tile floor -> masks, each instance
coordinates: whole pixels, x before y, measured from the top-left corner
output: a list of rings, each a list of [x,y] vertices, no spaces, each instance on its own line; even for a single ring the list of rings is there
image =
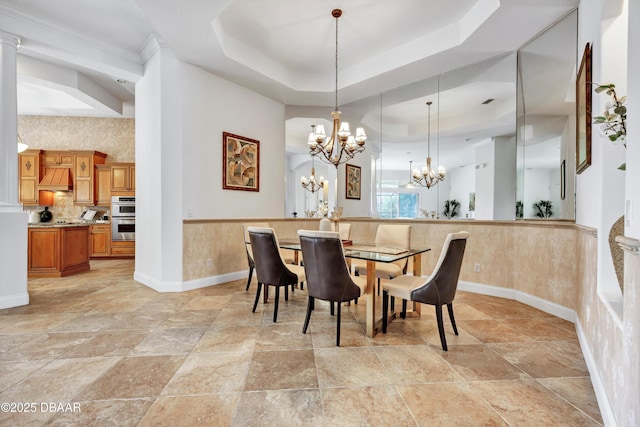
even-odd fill
[[[247,293],[243,280],[179,294],[160,294],[132,280],[133,260],[92,261],[92,271],[63,279],[33,279],[29,281],[30,305],[0,311],[0,402],[13,402],[15,412],[0,412],[0,425],[40,426],[96,425],[187,426],[209,425],[222,426],[480,426],[585,426],[603,424],[573,324],[513,301],[459,291],[454,305],[460,336],[453,335],[447,318],[445,324],[450,351],[442,352],[432,307],[425,307],[422,318],[393,321],[388,334],[369,339],[363,334],[364,303],[343,307],[341,348],[335,347],[335,324],[326,304],[318,301],[307,335],[301,333],[306,304],[306,292],[298,290],[279,309],[278,323],[272,323],[272,301],[251,312],[256,282]]]

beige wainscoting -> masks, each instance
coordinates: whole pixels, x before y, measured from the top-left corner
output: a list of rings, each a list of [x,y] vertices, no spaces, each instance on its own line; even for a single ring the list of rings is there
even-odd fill
[[[422,271],[425,276],[433,269],[447,233],[463,230],[471,232],[461,273],[461,281],[493,286],[513,290],[536,297],[573,310],[577,310],[578,298],[579,234],[586,232],[572,222],[544,221],[383,220],[368,218],[348,218],[343,221],[352,224],[351,239],[355,242],[373,242],[378,224],[384,223],[407,223],[412,225],[412,247],[428,246],[433,250],[422,257]],[[232,275],[246,271],[248,267],[243,243],[242,224],[249,222],[268,222],[276,231],[279,238],[295,238],[298,229],[318,229],[318,219],[261,219],[184,220],[184,248],[183,281],[192,281],[208,277]],[[207,259],[212,259],[212,266],[207,265]],[[479,273],[473,269],[479,264]]]

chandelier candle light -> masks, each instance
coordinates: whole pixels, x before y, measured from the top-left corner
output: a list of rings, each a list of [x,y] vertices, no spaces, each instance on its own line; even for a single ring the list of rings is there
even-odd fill
[[[438,166],[437,171],[432,168],[431,163],[432,159],[430,155],[430,113],[432,102],[428,100],[427,104],[428,108],[428,136],[427,134],[428,149],[426,161],[426,166],[422,170],[422,174],[418,169],[414,169],[413,174],[413,179],[415,183],[428,188],[428,189],[435,185],[439,182],[444,180],[446,172],[444,166]]]
[[[309,135],[308,142],[310,153],[313,156],[320,154],[320,160],[326,163],[335,165],[337,169],[339,164],[343,163],[353,158],[355,154],[364,151],[364,145],[367,137],[363,128],[357,128],[355,136],[351,134],[348,122],[341,122],[341,113],[338,107],[338,19],[342,14],[342,9],[334,9],[331,14],[335,19],[336,47],[335,52],[335,110],[331,113],[333,124],[332,135],[327,139],[323,125],[317,125],[314,132]]]
[[[314,157],[312,157],[312,165],[311,174],[309,180],[304,176],[301,177],[301,184],[304,188],[312,193],[314,193],[322,188],[324,188],[327,184],[322,175],[317,182],[315,176]]]

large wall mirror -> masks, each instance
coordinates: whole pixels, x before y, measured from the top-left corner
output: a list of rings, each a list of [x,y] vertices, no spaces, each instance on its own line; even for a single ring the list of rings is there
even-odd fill
[[[368,136],[367,149],[357,161],[370,178],[362,193],[371,193],[359,203],[346,203],[345,216],[378,216],[384,218],[444,218],[500,220],[531,219],[547,216],[554,219],[574,219],[574,190],[575,116],[574,101],[577,31],[577,13],[573,12],[513,54],[498,57],[429,77],[342,107],[343,115],[366,126]],[[300,178],[310,173],[312,165],[305,142],[311,124],[321,122],[330,110],[316,107],[287,107],[286,138],[288,169],[286,207],[288,213],[297,212],[299,216],[318,210],[319,201],[328,199],[333,207],[333,193],[309,193],[300,186]],[[432,167],[444,166],[446,172],[444,180],[428,189],[412,183],[412,169],[422,171],[428,153],[432,159]],[[329,179],[331,187],[342,171],[316,163],[315,173]]]

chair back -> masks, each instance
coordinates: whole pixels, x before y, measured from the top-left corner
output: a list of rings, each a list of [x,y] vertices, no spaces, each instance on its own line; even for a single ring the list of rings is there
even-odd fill
[[[298,282],[298,276],[287,268],[284,261],[281,256],[276,235],[272,228],[248,227],[247,229],[250,239],[257,278],[258,282],[264,284],[277,286],[287,284],[294,284]]]
[[[394,248],[409,249],[411,242],[411,225],[397,224],[382,224],[378,226],[376,233],[375,242],[376,246],[390,247]],[[405,259],[393,262],[396,264],[406,273],[406,268],[408,259]]]
[[[348,301],[360,297],[360,288],[352,281],[344,255],[342,243],[338,232],[327,232],[307,230],[299,230],[298,234],[300,238],[301,247],[304,259],[304,266],[306,275],[308,295],[312,297],[330,301]]]
[[[439,258],[433,272],[426,281],[425,285],[414,290],[411,295],[411,299],[417,301],[432,304],[442,305],[451,303],[454,299],[457,288],[460,272],[467,240],[469,233],[465,231],[455,233],[451,233],[447,235]]]
[[[350,238],[351,228],[351,224],[349,223],[345,223],[339,222],[338,229],[339,234],[341,240],[349,240]],[[331,231],[336,231],[335,228],[335,224],[333,221],[331,224]]]
[[[250,239],[248,231],[248,227],[269,228],[269,224],[265,222],[257,222],[253,223],[246,223],[242,225],[243,229],[243,233],[245,245],[249,266],[254,269],[254,264],[252,250],[250,242]]]

